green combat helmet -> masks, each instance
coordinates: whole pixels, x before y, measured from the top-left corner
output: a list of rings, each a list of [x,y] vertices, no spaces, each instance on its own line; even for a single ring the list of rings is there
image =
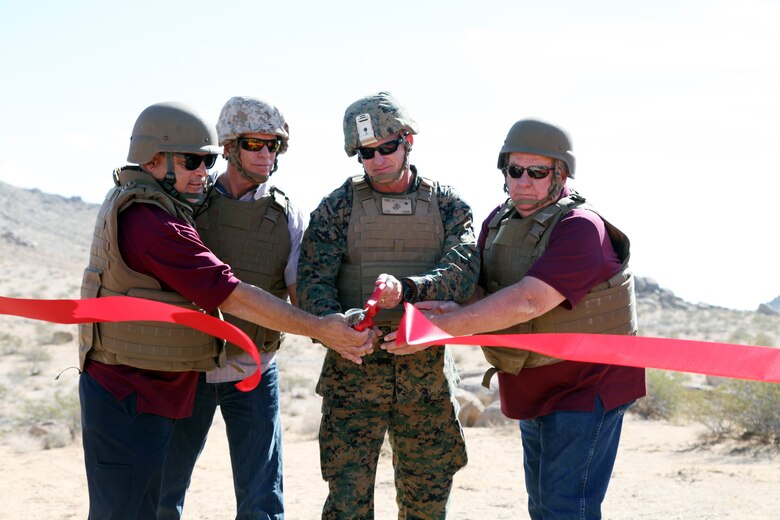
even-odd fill
[[[514,152],[521,152],[550,157],[563,161],[567,167],[569,177],[574,178],[575,168],[575,160],[572,150],[571,140],[565,131],[553,125],[543,121],[531,119],[517,121],[510,129],[498,157],[498,168],[502,169],[506,166],[508,154]]]
[[[221,154],[213,127],[191,107],[177,102],[163,102],[149,106],[138,116],[131,135],[130,145],[127,158],[128,162],[141,165],[151,160],[156,153],[163,152],[165,156],[167,169],[166,176],[158,182],[168,194],[190,204],[200,203],[205,194],[181,194],[174,187],[176,182],[173,157],[173,153]]]
[[[138,116],[131,135],[127,161],[134,164],[142,164],[150,161],[157,152],[174,153],[195,153],[218,154],[222,151],[217,144],[217,140],[212,126],[206,123],[204,119],[191,108],[183,104],[174,102],[164,102],[150,105]]]
[[[418,124],[408,115],[406,110],[390,93],[382,91],[362,98],[350,105],[345,112],[343,124],[345,143],[344,148],[348,156],[352,158],[356,153],[356,148],[372,144],[401,132],[417,134],[419,130]]]

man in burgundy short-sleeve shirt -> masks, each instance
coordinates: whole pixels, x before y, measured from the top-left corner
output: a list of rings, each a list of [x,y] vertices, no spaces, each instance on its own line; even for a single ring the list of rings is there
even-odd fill
[[[214,165],[218,149],[214,128],[189,107],[178,103],[159,103],[144,109],[134,125],[128,157],[129,165],[114,171],[115,186],[108,194],[98,215],[89,265],[85,271],[82,293],[83,297],[140,294],[151,300],[180,302],[184,307],[193,304],[208,313],[218,309],[273,329],[316,338],[358,359],[373,347],[368,331],[358,332],[347,326],[343,315],[315,317],[254,286],[242,282],[201,241],[193,225],[191,204],[200,201],[208,168]],[[80,329],[82,437],[90,503],[89,518],[126,520],[155,518],[160,495],[161,475],[174,421],[191,415],[199,371],[215,367],[218,350],[212,338],[186,334],[213,349],[214,356],[203,358],[200,347],[176,344],[177,338],[192,331],[160,326],[152,322],[141,325],[87,324]]]
[[[497,163],[503,174],[509,199],[490,214],[483,224],[479,245],[483,260],[480,284],[489,295],[462,309],[450,302],[421,302],[415,306],[437,313],[429,317],[438,327],[453,335],[498,331],[505,333],[564,332],[631,334],[636,333],[632,279],[627,267],[629,242],[625,235],[586,205],[584,198],[566,186],[566,180],[574,175],[575,163],[568,134],[545,121],[519,120],[509,131]],[[601,508],[616,457],[624,412],[635,400],[645,395],[645,369],[560,360],[521,350],[509,355],[488,348],[485,356],[497,367],[502,410],[507,417],[519,419],[524,455],[524,466],[529,512],[532,519],[601,519]],[[402,355],[425,347],[398,346],[391,343],[386,348]]]

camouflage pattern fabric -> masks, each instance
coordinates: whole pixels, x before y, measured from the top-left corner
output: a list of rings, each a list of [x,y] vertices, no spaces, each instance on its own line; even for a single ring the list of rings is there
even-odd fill
[[[379,349],[365,358],[362,366],[343,359],[335,351],[328,351],[316,391],[324,397],[333,399],[345,405],[357,404],[364,405],[422,401],[447,397],[457,384],[457,373],[446,348],[431,348],[409,356],[396,356]],[[352,203],[352,189],[349,180],[327,196],[311,214],[309,225],[304,235],[298,269],[298,294],[300,308],[319,316],[343,311],[337,297],[336,281],[342,261],[348,253],[347,234]],[[435,183],[445,235],[442,259],[428,272],[408,277],[417,287],[417,300],[450,300],[462,303],[471,296],[478,278],[479,261],[472,224],[471,209],[452,188]],[[416,176],[411,191],[417,188],[419,180]]]
[[[365,357],[361,366],[346,360],[333,350],[327,352],[317,389],[323,397],[323,420],[320,436],[323,477],[329,481],[330,492],[322,518],[373,518],[373,497],[374,469],[385,432],[389,433],[394,452],[397,494],[408,514],[398,518],[443,518],[453,474],[466,463],[465,448],[452,397],[459,376],[447,347],[432,347],[412,355],[396,356],[380,349]],[[323,199],[312,213],[303,241],[298,270],[298,295],[301,308],[318,316],[343,311],[337,297],[336,281],[341,263],[348,253],[347,235],[353,199],[351,182],[347,181]],[[471,296],[478,278],[479,262],[470,208],[452,188],[434,182],[445,234],[441,260],[429,271],[408,278],[417,286],[417,300],[449,300],[463,302]],[[416,175],[409,191],[418,190],[419,180]]]
[[[276,153],[283,154],[287,150],[289,137],[289,127],[283,116],[277,107],[269,101],[253,97],[236,96],[229,99],[222,108],[216,126],[219,144],[223,145],[227,142],[239,138],[244,134],[253,133],[263,133],[276,135],[282,139],[282,148]]]
[[[323,416],[320,431],[320,448],[322,475],[329,484],[329,495],[323,510],[322,519],[374,519],[374,482],[380,450],[387,430],[393,453],[393,465],[395,470],[399,519],[445,519],[454,473],[467,463],[465,444],[460,425],[457,420],[457,404],[453,399],[429,404],[412,403],[401,405],[364,408],[333,408],[326,403],[323,407]]]
[[[419,131],[419,124],[409,116],[407,111],[390,92],[378,92],[364,97],[353,103],[346,109],[343,121],[343,129],[345,141],[345,151],[349,157],[356,155],[356,148],[381,140],[401,132],[406,132],[416,135]]]

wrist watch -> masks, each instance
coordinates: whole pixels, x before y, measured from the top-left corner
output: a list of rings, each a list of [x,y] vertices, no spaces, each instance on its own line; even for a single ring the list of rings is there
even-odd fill
[[[413,303],[417,293],[416,287],[414,283],[407,279],[402,279],[403,290],[402,297],[402,301],[405,302]]]

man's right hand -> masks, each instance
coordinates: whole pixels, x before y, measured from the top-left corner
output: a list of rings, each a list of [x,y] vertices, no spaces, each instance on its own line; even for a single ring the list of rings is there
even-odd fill
[[[317,338],[319,340],[329,348],[339,353],[342,357],[351,361],[357,364],[362,364],[362,357],[373,352],[374,331],[367,329],[359,332],[348,325],[344,314],[338,313],[321,317],[321,326]]]

